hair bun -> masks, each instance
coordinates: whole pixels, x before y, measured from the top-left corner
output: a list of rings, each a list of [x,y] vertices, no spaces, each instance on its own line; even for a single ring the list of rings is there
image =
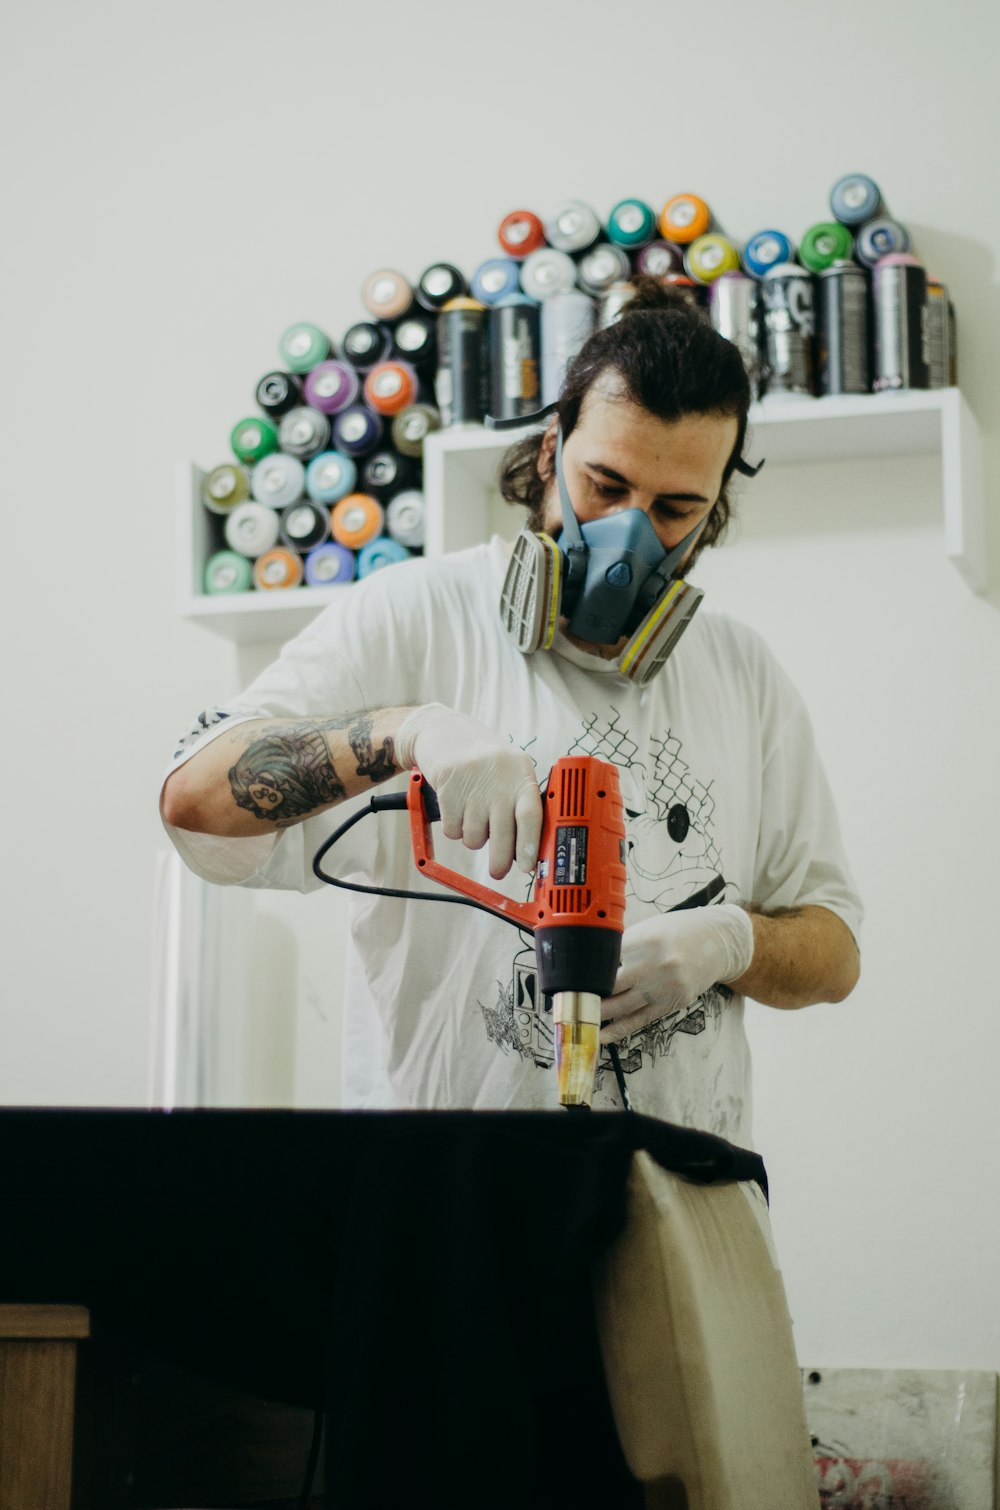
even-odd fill
[[[655,275],[640,273],[628,280],[633,293],[622,309],[619,318],[636,313],[657,310],[681,313],[693,318],[703,318],[703,313],[693,301],[690,290],[665,282]]]

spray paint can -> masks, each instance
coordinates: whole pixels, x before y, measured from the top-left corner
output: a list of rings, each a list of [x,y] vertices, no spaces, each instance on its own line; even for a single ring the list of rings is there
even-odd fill
[[[927,389],[929,381],[926,304],[927,279],[924,268],[909,254],[889,254],[875,265],[872,278],[874,334],[874,373],[873,388],[876,392],[903,389]]]
[[[271,419],[279,418],[290,409],[302,403],[303,387],[302,377],[294,373],[275,370],[267,373],[258,381],[255,391],[255,400],[264,413]]]
[[[522,265],[520,279],[521,289],[528,298],[541,302],[555,294],[572,290],[576,285],[576,265],[568,254],[552,247],[545,247],[529,255]]]
[[[517,210],[508,214],[501,222],[497,233],[499,245],[505,254],[520,261],[545,245],[545,230],[541,219],[531,211]]]
[[[327,447],[331,434],[331,422],[329,417],[310,407],[304,406],[289,411],[280,422],[279,437],[282,450],[303,460],[307,460]]]
[[[491,306],[519,290],[521,264],[512,258],[491,258],[480,265],[474,272],[470,285],[471,297],[484,305]]]
[[[332,439],[335,450],[354,459],[370,454],[381,441],[384,428],[382,418],[362,404],[350,406],[334,418]]]
[[[424,494],[417,490],[407,490],[397,494],[390,500],[386,512],[386,526],[388,535],[410,550],[422,549],[424,544],[426,508]]]
[[[539,408],[541,345],[539,305],[516,293],[494,305],[489,318],[490,378],[490,413],[494,418],[516,420],[533,413]]]
[[[637,250],[652,242],[657,233],[657,216],[652,207],[643,200],[631,198],[619,201],[610,212],[607,225],[608,240],[629,250]]]
[[[655,240],[635,253],[634,268],[636,272],[660,277],[683,272],[683,252],[679,246],[663,240]]]
[[[392,444],[401,455],[413,458],[422,458],[424,442],[428,434],[439,429],[441,423],[439,411],[429,404],[414,404],[401,411],[393,420],[391,430]]]
[[[305,404],[327,415],[335,414],[352,404],[358,397],[360,383],[357,371],[350,364],[337,360],[328,360],[319,364],[307,374],[304,384],[304,394]]]
[[[204,480],[202,488],[202,500],[206,508],[213,513],[224,515],[249,498],[251,489],[249,472],[242,466],[232,463],[225,463],[214,468]]]
[[[333,538],[339,544],[356,551],[380,535],[384,528],[384,510],[380,502],[370,495],[354,493],[341,500],[334,508],[331,515],[331,530]]]
[[[283,452],[279,452],[262,459],[254,469],[251,478],[251,491],[254,500],[279,511],[303,497],[306,481],[306,469],[299,458]]]
[[[372,541],[358,552],[357,571],[360,580],[376,571],[400,562],[410,559],[408,550],[399,542],[388,537],[383,537]]]
[[[849,174],[838,179],[831,190],[829,200],[831,213],[838,222],[850,227],[859,226],[885,212],[880,189],[875,181],[866,175],[858,174]]]
[[[721,235],[710,233],[698,238],[688,246],[684,258],[684,265],[689,277],[700,283],[709,284],[726,273],[740,270],[739,254],[733,243]]]
[[[379,269],[368,277],[362,289],[362,301],[366,309],[378,320],[390,322],[400,319],[408,313],[414,303],[414,291],[404,276],[394,269]]]
[[[795,258],[795,247],[787,235],[780,231],[772,229],[765,229],[752,235],[744,246],[742,256],[743,267],[748,275],[758,278],[763,277],[772,267],[780,264],[793,262]]]
[[[267,455],[277,450],[279,445],[279,432],[269,420],[255,416],[238,421],[231,431],[230,444],[236,459],[248,467],[254,465]]]
[[[253,576],[254,586],[260,590],[280,590],[289,589],[299,586],[303,577],[303,565],[301,557],[294,551],[278,547],[264,553],[255,560],[253,568]]]
[[[306,492],[313,502],[328,505],[335,503],[355,489],[357,481],[357,468],[354,459],[335,450],[327,450],[312,458],[307,467],[305,477]]]
[[[793,264],[780,264],[765,275],[759,284],[764,308],[765,352],[768,392],[815,396],[814,364],[814,336],[815,326],[813,284],[810,272]]]
[[[253,570],[251,562],[247,557],[230,550],[221,550],[213,554],[206,563],[204,573],[204,590],[206,594],[213,595],[236,593],[250,590],[253,582]]]
[[[226,519],[224,530],[226,543],[231,550],[246,557],[255,558],[273,548],[277,544],[279,525],[279,516],[276,510],[259,503],[248,502],[237,506]]]
[[[799,251],[799,259],[803,266],[813,273],[820,273],[836,261],[852,258],[855,239],[850,229],[835,222],[819,222],[808,228],[802,236]]]
[[[311,502],[300,501],[291,505],[282,512],[279,521],[279,538],[286,547],[304,554],[326,541],[330,532],[330,514],[328,509]]]
[[[595,329],[596,309],[594,301],[580,290],[573,289],[550,296],[541,304],[541,349],[542,407],[558,400],[569,364]]]
[[[940,389],[951,385],[953,365],[952,340],[953,328],[952,309],[945,285],[936,279],[927,279],[927,331],[929,388]]]
[[[364,387],[364,402],[377,413],[385,417],[394,416],[417,400],[419,391],[419,380],[415,369],[406,362],[398,361],[389,361],[378,364],[366,376]]]
[[[356,558],[353,552],[347,548],[332,542],[327,542],[310,552],[304,563],[305,584],[321,586],[350,583],[354,578],[356,567]]]
[[[583,293],[599,298],[614,284],[628,279],[631,272],[631,263],[627,250],[610,242],[599,242],[579,260],[576,271],[577,281]]]
[[[436,322],[434,318],[425,314],[406,316],[394,329],[391,358],[408,362],[420,372],[433,367],[436,363]]]
[[[488,353],[488,313],[484,305],[471,299],[458,298],[444,307],[438,319],[438,366],[435,381],[435,393],[443,427],[473,423],[481,425],[487,410],[489,378]]]
[[[545,222],[545,235],[550,247],[571,255],[578,255],[590,249],[600,238],[602,230],[600,219],[592,208],[581,200],[568,200],[557,209],[553,216]]]
[[[432,315],[436,315],[449,301],[467,294],[468,288],[464,276],[456,266],[445,262],[433,263],[421,274],[415,289],[415,297],[418,304]]]
[[[387,326],[366,321],[353,324],[345,333],[342,343],[343,358],[359,372],[365,373],[378,363],[388,358],[392,348],[392,332]]]
[[[817,276],[817,374],[818,390],[821,395],[858,394],[871,392],[870,351],[870,295],[868,275],[852,261],[839,260]]]
[[[669,199],[661,210],[658,223],[659,234],[665,241],[684,246],[709,233],[712,227],[712,216],[707,202],[698,196],[690,194],[679,194]]]
[[[750,382],[752,399],[759,399],[763,390],[763,379],[760,346],[760,298],[758,282],[737,270],[730,270],[714,281],[709,289],[709,312],[712,325],[724,337],[737,347],[742,357]]]
[[[279,353],[287,368],[293,373],[304,374],[331,354],[332,344],[328,335],[316,325],[306,322],[300,322],[289,327],[283,334],[279,343]]]
[[[394,451],[380,451],[368,458],[362,472],[362,484],[364,492],[383,501],[400,491],[418,486],[421,466],[413,459],[405,457]]]
[[[884,217],[866,223],[858,230],[854,249],[857,260],[866,267],[873,268],[881,258],[898,253],[907,253],[910,249],[910,237],[905,227],[893,220]]]

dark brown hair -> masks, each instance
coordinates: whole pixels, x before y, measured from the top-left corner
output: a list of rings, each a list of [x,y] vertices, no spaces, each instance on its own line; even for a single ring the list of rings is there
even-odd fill
[[[586,393],[605,372],[616,372],[622,380],[625,397],[663,420],[672,421],[688,415],[715,415],[738,419],[737,439],[724,471],[720,495],[698,540],[698,550],[722,539],[732,513],[728,486],[745,441],[750,399],[750,383],[738,348],[715,331],[705,315],[681,293],[652,276],[638,275],[631,281],[635,292],[617,321],[591,335],[569,366],[557,406],[564,444],[577,424]],[[499,465],[499,488],[506,501],[529,508],[528,527],[540,529],[546,484],[537,469],[544,432],[537,432],[509,448]]]

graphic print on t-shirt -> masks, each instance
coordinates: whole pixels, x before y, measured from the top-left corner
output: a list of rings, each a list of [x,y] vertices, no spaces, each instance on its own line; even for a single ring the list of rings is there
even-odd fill
[[[588,718],[567,755],[594,755],[618,767],[626,824],[627,895],[662,913],[687,905],[702,892],[720,896],[724,889],[721,858],[714,831],[715,803],[710,784],[701,783],[685,761],[681,741],[668,730],[664,738],[649,740],[649,759],[638,761],[638,748],[613,708],[608,718]],[[525,935],[525,947],[514,956],[510,982],[499,982],[495,1006],[479,1002],[489,1039],[505,1053],[513,1051],[546,1070],[555,1062],[551,1010],[538,996],[534,949]],[[729,993],[717,988],[706,993],[687,1010],[670,1013],[629,1036],[618,1046],[622,1070],[629,1074],[669,1053],[676,1035],[699,1035],[722,1010]],[[598,1090],[613,1067],[605,1047],[598,1068]]]

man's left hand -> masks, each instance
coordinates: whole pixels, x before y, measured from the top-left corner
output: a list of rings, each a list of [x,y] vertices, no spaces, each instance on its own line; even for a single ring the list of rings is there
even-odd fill
[[[735,981],[749,969],[754,953],[754,929],[748,912],[733,904],[720,904],[660,915],[631,925],[624,930],[620,963],[613,995],[602,1000],[601,1043],[616,1042],[669,1013],[688,1008],[713,985]]]

